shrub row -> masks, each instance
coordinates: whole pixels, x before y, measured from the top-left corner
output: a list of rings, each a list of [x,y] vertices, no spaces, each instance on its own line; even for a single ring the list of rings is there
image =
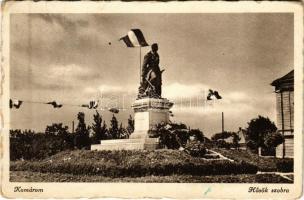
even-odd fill
[[[73,141],[74,135],[71,134],[62,136],[47,134],[42,133],[26,132],[22,133],[19,129],[15,131],[11,131],[10,136],[10,160],[26,159],[24,160],[43,159],[49,157],[55,154],[68,149],[73,149]]]
[[[11,162],[10,169],[13,171],[30,171],[48,173],[61,173],[91,175],[100,175],[108,177],[134,177],[154,175],[155,176],[161,176],[177,174],[200,175],[213,175],[236,174],[253,174],[257,172],[257,167],[251,164],[244,162],[231,162],[227,160],[217,160],[209,161],[199,158],[194,158],[182,152],[176,151],[148,151],[144,152],[136,151],[135,152],[129,151],[106,152],[78,151],[70,153],[65,153],[64,157],[57,155],[50,160],[34,161],[21,161]]]
[[[278,171],[281,172],[293,172],[294,170],[294,163],[293,159],[288,158],[286,159],[281,159],[276,161],[276,166]]]

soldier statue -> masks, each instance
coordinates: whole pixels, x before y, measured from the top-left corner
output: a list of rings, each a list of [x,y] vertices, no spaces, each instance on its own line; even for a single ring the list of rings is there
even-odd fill
[[[160,70],[159,63],[159,56],[157,52],[158,50],[158,45],[155,43],[151,45],[151,51],[148,52],[145,56],[143,61],[141,77],[141,82],[140,84],[138,98],[143,98],[147,97],[154,98],[161,98],[162,73],[165,70]]]

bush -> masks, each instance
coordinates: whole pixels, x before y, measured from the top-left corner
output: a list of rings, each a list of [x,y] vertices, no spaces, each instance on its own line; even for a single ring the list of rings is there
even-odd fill
[[[202,131],[198,129],[190,129],[189,132],[189,136],[191,136],[196,137],[194,138],[201,142],[205,142],[205,138]]]
[[[263,156],[275,156],[276,155],[276,151],[275,147],[264,147],[263,149],[263,147],[259,150],[261,151],[260,155]]]
[[[278,171],[281,172],[293,172],[294,170],[294,164],[293,159],[289,159],[285,158],[286,159],[278,160],[277,159],[276,166]]]
[[[160,145],[161,147],[165,147],[169,149],[178,149],[186,143],[189,136],[188,134],[188,130],[186,129],[181,129],[183,126],[183,124],[171,124],[161,123],[152,128],[153,129],[149,131],[149,137],[154,138],[159,138]]]
[[[211,138],[216,147],[220,148],[224,148],[229,149],[232,147],[237,148],[239,147],[239,142],[241,138],[239,137],[237,133],[233,132],[229,132],[225,131],[223,132],[214,134]],[[232,137],[231,142],[226,142],[228,141],[224,140]]]
[[[206,153],[207,152],[205,146],[201,142],[197,140],[192,140],[194,141],[190,141],[186,144],[185,148],[185,152],[186,152],[192,156],[197,157],[203,157]]]
[[[63,135],[59,135],[39,133],[35,133],[31,131],[25,131],[21,132],[21,130],[10,130],[10,160],[14,160],[23,159],[27,160],[36,159],[42,159],[53,155],[61,151],[69,149],[73,149],[73,135],[71,134]]]
[[[281,133],[275,132],[277,133],[272,133],[265,136],[265,141],[264,143],[266,147],[270,148],[274,148],[283,143],[284,141],[284,137]]]
[[[53,156],[51,158],[40,161],[21,161],[11,162],[10,170],[15,171],[28,171],[43,172],[76,174],[91,175],[99,175],[109,177],[134,177],[154,175],[155,176],[161,176],[177,174],[202,175],[229,174],[255,174],[257,171],[257,167],[245,162],[233,162],[226,160],[217,160],[207,161],[201,158],[192,157],[184,152],[173,150],[141,151],[92,151],[79,150],[75,151],[66,151]]]
[[[176,123],[172,123],[166,124],[167,123],[163,123],[156,125],[153,129],[149,131],[149,137],[156,138],[157,136],[160,140],[160,145],[169,149],[177,149],[181,147],[185,147],[186,144],[190,137],[191,136],[195,137],[195,138],[201,142],[204,142],[204,137],[203,132],[198,129],[191,129],[189,130],[185,124],[180,123],[180,124]]]
[[[258,154],[258,145],[253,140],[249,140],[246,142],[246,146],[248,147],[248,151],[249,150],[253,153]]]
[[[226,139],[232,136],[234,134],[231,132],[224,131],[224,132],[214,134],[211,138],[211,140],[216,141],[220,139]]]
[[[216,147],[221,148],[230,149],[232,145],[233,144],[229,143],[222,139],[220,139],[214,142],[216,146]]]

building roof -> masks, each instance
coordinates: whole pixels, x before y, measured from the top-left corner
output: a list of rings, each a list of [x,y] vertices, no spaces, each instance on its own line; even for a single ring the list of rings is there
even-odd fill
[[[279,78],[275,80],[270,84],[273,86],[275,86],[275,90],[278,91],[289,90],[293,90],[294,88],[294,70],[291,71],[287,74],[282,77]]]

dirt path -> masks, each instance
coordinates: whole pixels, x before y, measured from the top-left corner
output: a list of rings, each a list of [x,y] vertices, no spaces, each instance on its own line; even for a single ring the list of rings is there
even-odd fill
[[[226,157],[219,153],[215,151],[211,150],[208,149],[208,152],[212,152],[211,153],[219,156],[221,158],[217,160],[228,160],[232,162],[233,162],[235,161],[231,159]]]

